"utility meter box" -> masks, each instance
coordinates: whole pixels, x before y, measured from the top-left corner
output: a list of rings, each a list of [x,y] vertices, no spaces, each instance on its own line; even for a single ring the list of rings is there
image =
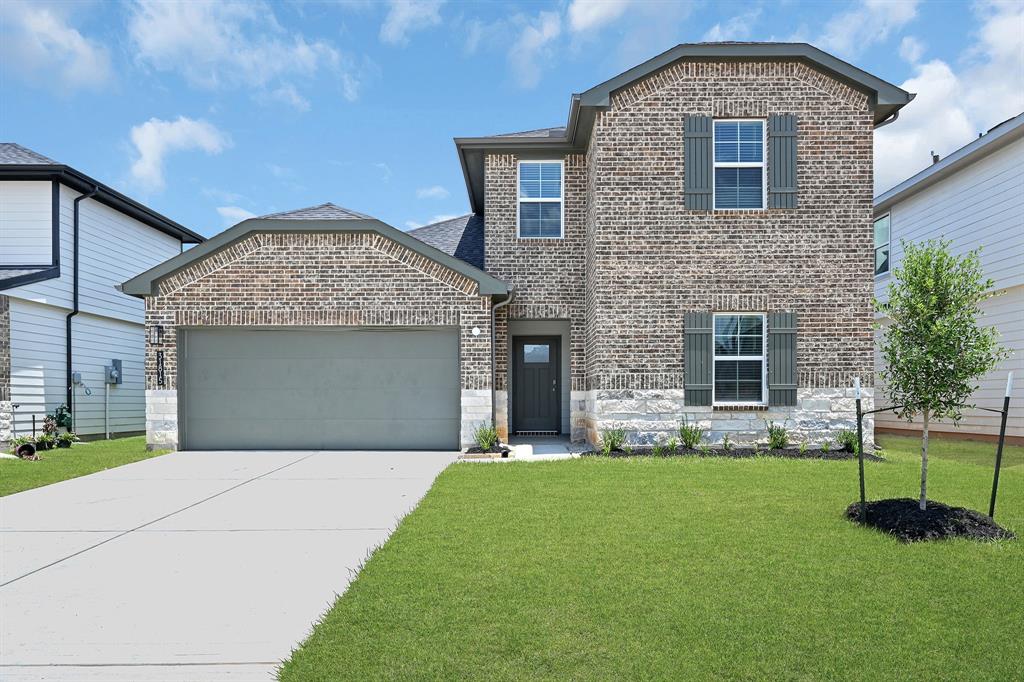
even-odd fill
[[[112,360],[110,365],[105,367],[105,380],[107,384],[123,384],[122,361],[117,359]]]

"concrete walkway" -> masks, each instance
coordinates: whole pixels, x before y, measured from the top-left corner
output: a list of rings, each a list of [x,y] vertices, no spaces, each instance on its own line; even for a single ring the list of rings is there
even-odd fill
[[[371,550],[384,542],[399,520],[419,502],[439,472],[458,457],[458,453],[403,452],[191,452],[175,453],[0,499],[0,680],[267,680],[348,584]]]

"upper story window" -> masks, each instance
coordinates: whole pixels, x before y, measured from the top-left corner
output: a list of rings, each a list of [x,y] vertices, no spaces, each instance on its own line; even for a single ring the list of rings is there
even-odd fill
[[[881,275],[889,272],[890,266],[890,215],[887,214],[874,220],[874,235],[875,275]]]
[[[765,389],[766,379],[765,352],[765,320],[763,314],[714,314],[713,405],[757,405],[766,403]]]
[[[713,192],[715,209],[763,209],[765,205],[765,128],[763,120],[750,120],[731,119],[713,121]]]
[[[522,238],[561,238],[563,234],[563,161],[520,161],[519,166],[518,211],[518,236]]]

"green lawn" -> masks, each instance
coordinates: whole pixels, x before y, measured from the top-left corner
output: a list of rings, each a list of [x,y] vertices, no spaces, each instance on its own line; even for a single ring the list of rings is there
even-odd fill
[[[163,451],[147,452],[144,435],[110,440],[78,443],[69,449],[55,449],[39,453],[42,459],[38,461],[0,459],[0,497],[141,460],[166,453]]]
[[[587,459],[549,463],[457,464],[443,473],[417,510],[406,519],[282,669],[282,680],[371,679],[729,679],[1018,680],[1024,665],[1024,610],[1020,592],[1024,579],[1024,541],[919,543],[910,546],[846,521],[842,512],[857,496],[857,463],[768,459]],[[992,468],[978,465],[994,448],[986,444],[959,442],[938,447],[930,468],[932,498],[987,511]],[[915,496],[919,474],[913,439],[883,438],[888,461],[866,464],[869,497]],[[1003,472],[997,520],[1019,533],[1024,532],[1024,469],[1014,465]],[[1007,460],[1020,464],[1024,449],[1012,448]]]

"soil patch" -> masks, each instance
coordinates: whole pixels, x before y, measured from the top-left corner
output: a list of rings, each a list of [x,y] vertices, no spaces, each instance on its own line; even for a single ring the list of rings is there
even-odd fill
[[[998,525],[988,516],[976,511],[960,507],[951,507],[939,502],[928,500],[926,510],[920,510],[918,500],[906,498],[869,501],[866,505],[866,525],[876,528],[904,542],[912,542],[960,537],[978,540],[1011,539],[1016,537],[1014,533]],[[859,523],[860,502],[855,502],[846,509],[846,517]]]
[[[499,456],[506,457],[511,452],[511,448],[504,445],[499,445],[486,450],[476,445],[465,450],[465,454],[477,455],[490,454],[501,455]]]
[[[809,448],[802,452],[797,448],[788,448],[777,450],[769,450],[761,448],[734,447],[727,450],[722,448],[691,449],[679,448],[671,452],[664,448],[657,451],[651,446],[636,446],[627,451],[614,449],[610,454],[593,450],[581,453],[581,456],[594,456],[618,458],[623,457],[720,457],[739,458],[772,457],[798,459],[812,459],[843,460],[856,459],[856,455],[850,451],[831,449],[827,451],[816,448]],[[874,461],[885,461],[880,457],[866,452],[864,459]]]

